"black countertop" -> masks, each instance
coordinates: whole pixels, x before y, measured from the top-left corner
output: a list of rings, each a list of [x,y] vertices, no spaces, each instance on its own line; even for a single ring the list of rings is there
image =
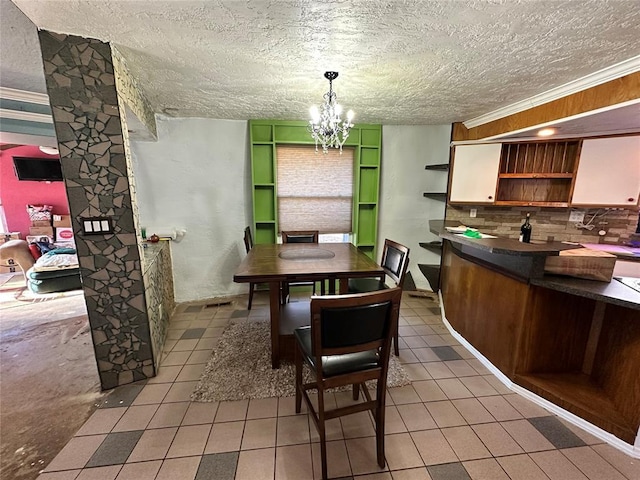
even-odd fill
[[[557,256],[561,250],[579,248],[579,245],[572,245],[559,242],[531,243],[525,243],[509,238],[481,238],[477,239],[458,234],[450,233],[445,230],[439,234],[440,237],[462,245],[470,246],[478,249],[497,254],[523,256]]]
[[[632,288],[625,285],[614,279],[610,283],[605,282],[553,275],[546,275],[541,278],[531,278],[530,284],[583,297],[618,305],[636,310],[640,310],[640,293]],[[637,320],[640,321],[640,313]]]
[[[578,248],[582,246],[555,242],[535,243],[525,244],[514,239],[502,238],[491,238],[477,239],[447,232],[444,226],[457,226],[459,222],[447,222],[440,220],[430,221],[430,231],[459,246],[461,252],[471,256],[486,266],[493,266],[504,270],[512,275],[517,272],[522,274],[521,278],[530,284],[622,306],[636,310],[640,310],[640,293],[614,279],[610,282],[603,282],[563,276],[544,274],[544,261],[547,256],[557,256],[561,250]],[[521,263],[527,259],[530,263]]]

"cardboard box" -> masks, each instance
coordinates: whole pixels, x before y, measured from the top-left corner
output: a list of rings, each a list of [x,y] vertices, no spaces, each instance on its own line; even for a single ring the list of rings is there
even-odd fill
[[[74,237],[73,233],[72,228],[68,227],[63,227],[59,228],[55,228],[56,232],[55,241],[58,242],[74,242]]]
[[[51,226],[51,221],[49,220],[32,220],[31,222],[31,226],[34,227],[46,227]]]
[[[585,248],[562,250],[558,256],[551,256],[547,257],[544,268],[545,272],[555,274],[608,282],[612,281],[613,272],[617,257],[614,255],[601,251],[593,250]]]
[[[53,226],[57,228],[60,227],[71,227],[71,220],[70,215],[53,215]]]
[[[54,235],[54,231],[53,227],[50,226],[46,227],[42,226],[44,227],[30,227],[29,231],[31,236],[32,235],[39,236],[45,235],[53,237]]]

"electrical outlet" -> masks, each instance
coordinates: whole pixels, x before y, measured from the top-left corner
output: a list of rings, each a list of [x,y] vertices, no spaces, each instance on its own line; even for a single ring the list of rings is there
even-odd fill
[[[470,210],[470,218],[476,218],[477,214],[477,209],[473,208],[471,209]]]
[[[584,211],[579,211],[575,210],[570,212],[569,222],[574,222],[576,223],[584,221],[585,213]]]

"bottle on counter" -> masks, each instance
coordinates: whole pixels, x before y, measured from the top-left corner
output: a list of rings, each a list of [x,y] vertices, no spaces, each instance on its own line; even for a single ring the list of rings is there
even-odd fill
[[[521,233],[519,237],[519,241],[522,242],[526,243],[530,243],[532,228],[531,224],[530,223],[530,213],[527,213],[526,216],[525,221],[521,227]]]

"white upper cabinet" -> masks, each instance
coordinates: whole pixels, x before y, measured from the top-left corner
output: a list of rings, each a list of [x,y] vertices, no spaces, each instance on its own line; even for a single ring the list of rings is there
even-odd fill
[[[455,147],[449,199],[450,203],[470,203],[479,204],[483,203],[492,204],[495,200],[501,151],[501,144],[482,144],[478,145],[460,145]]]
[[[637,206],[640,193],[640,136],[624,137],[593,139],[584,139],[582,147],[574,187],[571,204],[578,206]]]

